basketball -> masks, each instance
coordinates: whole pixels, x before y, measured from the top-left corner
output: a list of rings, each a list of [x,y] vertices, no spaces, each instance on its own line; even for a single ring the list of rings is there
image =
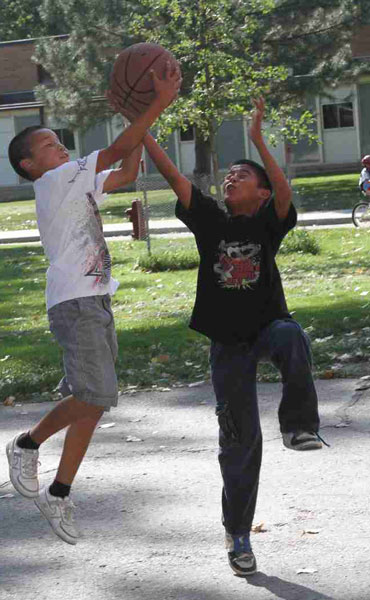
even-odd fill
[[[114,63],[111,75],[110,88],[111,93],[118,98],[122,107],[129,114],[135,117],[146,111],[148,107],[153,100],[155,95],[154,85],[150,71],[153,70],[161,80],[164,77],[166,68],[167,61],[169,61],[171,70],[179,67],[178,63],[173,55],[159,44],[151,43],[138,43],[127,48],[121,52]]]

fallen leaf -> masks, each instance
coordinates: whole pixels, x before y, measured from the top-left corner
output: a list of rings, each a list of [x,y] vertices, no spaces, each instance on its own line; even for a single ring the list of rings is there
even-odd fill
[[[151,361],[153,363],[165,363],[169,361],[170,360],[170,356],[166,354],[162,354],[152,358]]]
[[[313,574],[318,572],[317,569],[313,569],[305,568],[303,569],[301,569],[295,572],[298,574]]]
[[[98,426],[98,428],[103,429],[105,429],[113,427],[117,424],[113,422],[112,423],[108,423],[104,424]]]
[[[315,340],[313,340],[317,343],[324,343],[334,338],[334,335],[332,335],[322,338],[315,338]]]
[[[258,524],[252,526],[251,531],[255,533],[262,533],[267,531],[268,530],[264,528],[264,523],[262,522]]]
[[[314,535],[319,534],[321,530],[317,529],[311,529],[307,530],[303,530],[302,535],[302,536],[306,534],[310,534]]]
[[[350,426],[349,424],[345,423],[338,423],[340,424],[336,424],[335,427],[336,428],[345,428]]]
[[[126,438],[126,442],[142,442],[143,440],[134,436],[129,436]]]
[[[355,391],[365,390],[370,388],[370,382],[362,382],[364,383],[357,384],[355,388]]]
[[[338,360],[341,362],[347,362],[351,361],[353,357],[349,353],[345,353],[342,355],[338,356]]]
[[[3,401],[3,405],[6,406],[14,406],[15,402],[15,397],[13,396],[9,396]]]
[[[329,379],[333,378],[335,374],[334,370],[326,370],[322,375],[322,379]]]
[[[188,388],[195,387],[199,386],[205,383],[205,381],[203,380],[201,381],[188,384]]]

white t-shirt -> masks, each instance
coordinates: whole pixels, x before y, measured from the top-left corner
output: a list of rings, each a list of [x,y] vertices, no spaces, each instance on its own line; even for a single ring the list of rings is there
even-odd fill
[[[99,150],[86,157],[72,161],[47,172],[40,178],[34,182],[37,218],[41,241],[50,264],[47,271],[46,302],[48,311],[54,305],[70,299],[95,295],[114,294],[119,284],[111,276],[111,260],[104,236],[98,205],[104,200],[103,183],[111,171],[104,171],[96,175],[96,164]]]
[[[370,180],[370,172],[367,168],[363,168],[361,172],[358,185],[362,188],[362,184],[365,182]]]

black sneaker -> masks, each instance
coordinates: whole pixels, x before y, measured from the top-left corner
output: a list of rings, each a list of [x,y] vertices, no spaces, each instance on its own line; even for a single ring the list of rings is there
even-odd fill
[[[324,443],[327,447],[328,445],[317,433],[313,432],[295,431],[297,432],[290,432],[282,433],[283,443],[287,448],[299,451],[321,449]]]
[[[238,576],[245,577],[254,574],[257,570],[257,566],[255,557],[250,544],[249,536],[245,535],[237,536],[226,533],[226,546],[228,550],[228,559],[230,567]]]

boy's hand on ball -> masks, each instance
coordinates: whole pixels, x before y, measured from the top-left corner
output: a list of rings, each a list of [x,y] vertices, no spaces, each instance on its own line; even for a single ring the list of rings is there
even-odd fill
[[[179,68],[171,69],[170,62],[167,61],[165,71],[164,78],[161,80],[153,70],[151,72],[156,96],[160,101],[164,108],[168,106],[177,98],[182,82],[181,73]]]

